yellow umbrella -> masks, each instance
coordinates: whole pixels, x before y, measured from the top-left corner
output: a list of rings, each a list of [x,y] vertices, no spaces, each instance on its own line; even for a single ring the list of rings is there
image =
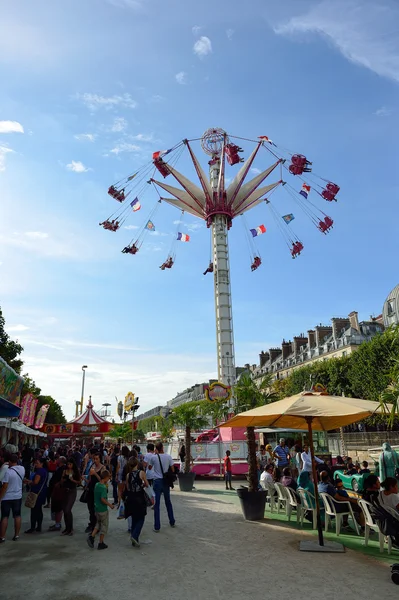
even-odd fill
[[[301,429],[308,430],[309,438],[309,443],[312,459],[312,470],[316,489],[317,479],[314,457],[314,451],[312,430],[322,430],[326,431],[351,424],[377,413],[385,412],[377,402],[340,396],[331,396],[325,393],[305,392],[239,414],[219,427],[275,427],[291,429]],[[319,542],[319,548],[323,549],[324,545],[320,515],[320,510],[318,494],[315,493]]]
[[[308,429],[308,424],[310,419],[312,429],[326,431],[345,426],[365,418],[377,412],[384,412],[377,402],[360,399],[337,396],[332,396],[322,393],[304,392],[270,404],[258,407],[237,415],[220,427],[259,427],[263,426],[296,429]]]

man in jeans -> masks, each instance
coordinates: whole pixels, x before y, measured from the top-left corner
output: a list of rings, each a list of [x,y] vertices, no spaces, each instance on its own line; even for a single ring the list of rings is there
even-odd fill
[[[172,504],[170,498],[170,488],[167,482],[165,482],[164,477],[168,472],[169,468],[174,472],[174,466],[172,457],[168,454],[164,453],[163,444],[160,442],[156,444],[156,454],[151,456],[147,455],[148,459],[149,459],[147,464],[152,466],[153,476],[153,488],[155,495],[154,520],[154,531],[158,532],[161,526],[160,521],[160,501],[163,493],[169,521],[171,527],[175,527],[175,521]]]
[[[12,510],[14,520],[14,534],[13,541],[18,541],[21,524],[21,511],[23,484],[23,479],[25,475],[25,471],[24,467],[18,465],[18,455],[12,454],[9,461],[9,467],[6,472],[3,479],[3,484],[0,490],[1,510],[0,544],[5,542],[5,537],[7,529],[9,516]]]

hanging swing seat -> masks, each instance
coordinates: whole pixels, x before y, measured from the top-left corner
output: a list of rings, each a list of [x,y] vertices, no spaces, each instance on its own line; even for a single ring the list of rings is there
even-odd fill
[[[244,159],[240,157],[238,153],[243,151],[243,149],[238,146],[234,144],[227,144],[225,150],[227,161],[231,166],[241,162],[244,162]]]
[[[119,222],[115,220],[111,220],[111,221],[108,219],[98,225],[102,226],[105,230],[114,231],[114,232],[118,230],[120,226]]]
[[[170,269],[171,269],[174,263],[174,261],[172,257],[168,257],[168,258],[160,267],[161,270]]]
[[[335,200],[336,202],[336,194],[340,191],[340,187],[336,184],[329,182],[326,186],[321,193],[321,196],[326,200],[330,202]]]
[[[214,271],[214,266],[212,260],[209,264],[209,265],[203,274],[204,275],[206,275],[208,273],[213,273]]]
[[[125,198],[124,189],[120,190],[117,190],[112,184],[108,190],[108,194],[116,200],[121,203],[125,200]]]
[[[163,158],[159,158],[153,161],[154,165],[164,178],[166,178],[170,173],[170,171],[168,165],[161,159]]]
[[[311,172],[311,167],[312,163],[308,161],[304,155],[296,154],[292,156],[291,163],[289,166],[289,172],[294,175],[301,175],[305,172]]]
[[[262,263],[261,258],[257,256],[255,256],[253,261],[251,265],[251,271],[254,271],[258,269]]]
[[[299,256],[304,247],[302,243],[299,241],[295,242],[293,242],[291,250],[291,254],[294,259],[298,256]]]
[[[135,254],[139,251],[139,249],[134,242],[132,245],[129,245],[125,247],[122,251],[122,253],[126,253],[134,255]]]

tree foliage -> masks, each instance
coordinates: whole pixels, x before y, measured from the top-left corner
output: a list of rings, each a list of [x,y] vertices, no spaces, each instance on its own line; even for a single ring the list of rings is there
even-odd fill
[[[23,351],[23,347],[17,341],[13,341],[10,337],[5,330],[5,320],[1,308],[0,309],[0,355],[10,367],[11,367],[18,373],[20,373],[23,363],[23,361],[19,358],[18,358]]]
[[[278,383],[273,384],[278,395],[279,399],[299,393],[304,390],[310,389],[313,384],[318,383],[325,385],[331,395],[344,395],[350,397],[355,397],[378,401],[381,394],[393,380],[398,365],[399,353],[399,341],[398,328],[389,329],[382,334],[375,337],[370,341],[362,343],[357,351],[346,357],[330,359],[313,363],[294,370],[290,376]]]
[[[191,446],[191,431],[200,430],[208,424],[208,420],[203,413],[203,402],[188,402],[178,406],[174,409],[169,417],[170,422],[174,425],[185,427],[185,448],[186,452],[185,461],[185,473],[190,472]]]
[[[127,440],[127,441],[131,442],[132,438],[132,430],[130,421],[125,423],[119,424],[114,425],[113,429],[109,434],[110,437],[116,439],[120,439],[122,443]]]

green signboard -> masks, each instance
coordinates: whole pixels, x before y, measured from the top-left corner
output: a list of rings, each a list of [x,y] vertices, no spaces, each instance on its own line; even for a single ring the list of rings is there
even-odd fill
[[[10,402],[19,406],[20,404],[20,397],[24,383],[24,379],[19,375],[0,357],[0,397],[1,397]]]

